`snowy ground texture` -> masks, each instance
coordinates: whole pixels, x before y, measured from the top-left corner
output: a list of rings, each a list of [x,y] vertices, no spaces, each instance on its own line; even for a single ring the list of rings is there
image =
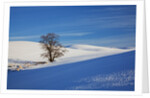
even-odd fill
[[[72,45],[67,48],[69,51],[65,56],[59,59],[55,62],[52,65],[51,63],[38,65],[29,67],[24,69],[20,71],[13,71],[9,70],[8,73],[7,89],[19,89],[42,90],[106,90],[129,91],[133,91],[134,89],[134,80],[135,58],[135,50],[133,49],[124,49],[110,48],[93,46],[85,45]],[[25,62],[42,61],[47,61],[39,56],[39,52],[41,53],[42,51],[40,47],[39,49],[39,43],[27,42],[12,42],[11,44],[10,42],[9,57],[9,63],[24,64]],[[17,53],[18,48],[23,51],[19,51]],[[30,48],[25,48],[28,47]]]
[[[40,56],[43,52],[44,53],[43,49],[41,47],[40,43],[33,42],[21,41],[14,41],[9,43],[9,61],[8,59],[9,65],[9,69],[14,70],[18,65],[21,66],[21,70],[32,69],[40,68],[45,67],[61,65],[76,62],[83,61],[92,59],[107,56],[117,54],[134,50],[135,49],[120,49],[116,48],[104,47],[88,45],[82,45],[78,44],[67,46],[67,51],[64,55],[63,57],[57,58],[55,62],[53,63],[39,64],[35,66],[34,63],[37,62],[48,62],[47,59]]]

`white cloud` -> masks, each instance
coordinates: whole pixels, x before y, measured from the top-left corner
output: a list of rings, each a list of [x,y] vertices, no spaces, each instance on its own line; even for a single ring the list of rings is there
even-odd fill
[[[112,36],[100,38],[98,38],[92,39],[94,38],[86,39],[74,39],[67,41],[63,41],[61,42],[65,44],[64,45],[78,44],[82,44],[97,45],[105,46],[114,47],[119,47],[117,48],[124,47],[128,48],[131,47],[135,47],[135,35],[133,34],[123,34],[125,35]]]
[[[63,37],[77,36],[83,36],[88,35],[93,33],[87,32],[80,32],[82,33],[79,32],[77,33],[59,33],[57,34]],[[10,37],[10,40],[24,40],[29,39],[40,38],[41,35],[37,35],[33,36],[20,36]]]
[[[10,37],[10,40],[22,40],[35,38],[40,38],[40,36],[38,35],[34,36],[20,36],[14,37]]]
[[[63,36],[83,36],[88,35],[93,33],[87,32],[79,32],[77,33],[61,33],[58,35]]]

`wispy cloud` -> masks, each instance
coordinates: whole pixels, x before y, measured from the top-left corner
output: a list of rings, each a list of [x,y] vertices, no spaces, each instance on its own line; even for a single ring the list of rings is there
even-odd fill
[[[74,36],[83,36],[88,35],[93,33],[89,32],[73,32],[75,33],[69,32],[71,33],[59,33],[60,36],[70,37],[71,35],[71,37]]]
[[[63,45],[78,44],[85,44],[96,45],[100,46],[98,45],[103,46],[116,47],[121,48],[119,47],[124,47],[128,48],[131,47],[135,47],[135,35],[133,34],[123,34],[125,35],[111,36],[102,38],[88,39],[77,39],[66,41],[61,41],[65,44]]]
[[[71,33],[68,32],[66,33],[57,33],[59,36],[64,37],[71,37],[75,36],[73,37],[79,36],[83,36],[91,34],[94,34],[90,32],[69,32]],[[41,35],[36,35],[32,36],[20,36],[10,37],[10,40],[27,40],[36,38],[40,38]]]
[[[46,31],[52,30],[53,31],[60,31],[60,30],[64,32],[65,32],[64,29],[66,30],[70,30],[85,29],[86,27],[86,30],[94,30],[107,29],[111,29],[115,28],[119,29],[126,28],[124,29],[133,28],[135,26],[135,22],[136,16],[134,15],[121,15],[105,16],[101,16],[99,17],[90,15],[88,16],[84,16],[81,18],[77,20],[71,20],[71,22],[69,21],[56,23],[47,25],[47,24],[41,26],[41,25],[33,27],[30,29],[16,31],[17,34],[20,34],[20,32],[25,33],[41,32]],[[88,33],[80,31],[78,32],[80,33],[74,32],[70,34],[68,31],[69,34],[65,33],[66,34],[62,33],[62,35],[60,32],[60,36],[80,36],[88,34]],[[87,34],[84,34],[85,33]]]
[[[137,16],[133,15],[118,15],[114,16],[114,15],[112,16],[107,16],[103,17],[105,16],[100,17],[94,16],[89,16],[83,17],[80,19],[76,20],[72,20],[72,22],[59,23],[47,25],[38,26],[34,27],[33,28],[29,30],[19,31],[17,32],[25,32],[23,33],[30,32],[35,32],[39,31],[42,32],[42,30],[55,30],[55,29],[59,30],[63,30],[65,28],[72,30],[76,30],[77,28],[86,27],[87,30],[90,30],[94,28],[95,29],[102,29],[100,28],[105,29],[116,28],[120,29],[118,28],[131,28],[135,26],[135,17]],[[66,36],[65,35],[67,36],[67,34],[62,34],[60,35],[64,36],[62,35]],[[78,33],[78,34],[75,35],[82,35]],[[72,35],[70,34],[68,34],[68,35]]]
[[[120,12],[121,13],[122,11],[135,10],[132,8],[136,8],[136,6],[131,6],[133,7],[129,6],[131,7],[127,6],[123,6],[119,7],[119,5],[117,8],[113,6],[109,7],[106,7],[102,9],[92,9],[87,11],[96,12],[114,12],[112,13],[117,12],[117,13]]]
[[[36,38],[40,38],[40,36],[38,35],[34,35],[36,36],[20,36],[14,37],[10,37],[10,40],[23,40]]]
[[[61,27],[68,28],[76,28],[74,29],[86,26],[88,30],[89,29],[95,28],[96,29],[104,28],[102,29],[106,28],[104,29],[117,28],[131,28],[135,26],[135,20],[136,16],[134,15],[118,15],[114,16],[105,16],[105,17],[89,16],[85,18],[85,17],[76,21],[63,23],[61,25],[61,22],[58,26],[58,24],[51,26],[48,27],[55,28]]]

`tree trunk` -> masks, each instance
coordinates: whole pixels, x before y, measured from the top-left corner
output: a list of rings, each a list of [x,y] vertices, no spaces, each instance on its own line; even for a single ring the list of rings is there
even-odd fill
[[[52,53],[50,48],[49,51],[49,61],[52,62],[54,61],[52,57]]]
[[[49,61],[51,62],[55,61],[51,58],[49,58]]]

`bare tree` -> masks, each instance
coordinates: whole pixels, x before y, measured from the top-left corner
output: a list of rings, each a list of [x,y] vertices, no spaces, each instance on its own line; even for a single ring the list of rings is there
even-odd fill
[[[59,36],[54,33],[49,33],[46,35],[41,36],[41,41],[40,42],[42,46],[42,47],[46,52],[40,55],[46,58],[48,58],[49,61],[52,62],[56,59],[54,58],[57,58],[63,56],[66,51],[66,50],[58,41]]]

